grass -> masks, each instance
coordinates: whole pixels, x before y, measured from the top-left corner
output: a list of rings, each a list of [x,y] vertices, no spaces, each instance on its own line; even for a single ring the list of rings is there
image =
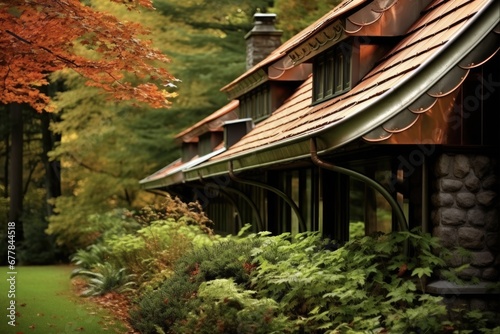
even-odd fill
[[[0,333],[6,334],[33,333],[47,334],[86,333],[127,333],[127,329],[115,319],[113,315],[89,301],[77,296],[74,291],[69,277],[72,266],[21,266],[16,268],[15,283],[15,297],[9,298],[10,285],[8,280],[10,276],[8,267],[0,267],[0,308],[1,312]],[[16,300],[16,326],[9,326],[8,309],[10,300]]]

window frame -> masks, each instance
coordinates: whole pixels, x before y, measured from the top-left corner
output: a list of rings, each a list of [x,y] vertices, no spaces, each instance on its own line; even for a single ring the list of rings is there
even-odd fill
[[[250,118],[256,123],[268,117],[271,113],[271,90],[269,84],[264,84],[249,92],[242,96],[240,100],[240,118]]]
[[[352,67],[353,61],[353,43],[344,41],[338,44],[313,58],[313,104],[327,100],[340,95],[350,90],[352,81],[353,71]]]

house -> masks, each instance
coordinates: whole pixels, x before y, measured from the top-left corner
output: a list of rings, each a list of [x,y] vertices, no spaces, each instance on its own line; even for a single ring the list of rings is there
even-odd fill
[[[246,37],[249,44],[275,45],[269,55],[251,60],[256,47],[248,46],[249,69],[222,89],[230,100],[229,104],[177,136],[183,148],[183,159],[140,181],[143,188],[166,190],[188,200],[198,199],[215,222],[217,231],[235,233],[243,224],[250,223],[254,231],[267,230],[276,233],[316,230],[341,243],[359,233],[387,232],[418,227],[440,238],[444,247],[453,251],[458,245],[470,251],[471,257],[466,259],[456,254],[448,264],[453,267],[470,264],[461,274],[464,279],[478,278],[482,283],[468,286],[458,286],[443,280],[430,281],[426,291],[445,296],[450,303],[466,302],[472,307],[498,309],[497,297],[489,293],[487,287],[490,282],[498,282],[500,266],[499,209],[500,75],[499,66],[500,2],[481,0],[453,0],[346,0],[303,31],[279,46],[275,44],[279,32],[273,28],[273,14],[255,14],[256,26]]]

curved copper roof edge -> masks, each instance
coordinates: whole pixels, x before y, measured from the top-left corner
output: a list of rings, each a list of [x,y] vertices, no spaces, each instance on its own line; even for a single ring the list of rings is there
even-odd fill
[[[426,93],[429,97],[434,98],[434,102],[422,110],[419,110],[415,113],[421,114],[430,110],[436,103],[438,99],[446,96],[452,93],[460,87],[461,87],[470,72],[470,68],[477,67],[479,65],[464,69],[460,64],[463,61],[461,61],[456,65],[431,88],[425,93],[420,96],[420,98],[424,97]],[[497,31],[492,30],[476,47],[463,58],[475,64],[483,64],[494,57],[500,48],[494,49],[492,54],[485,42],[488,38]],[[394,120],[402,130],[400,131],[392,131],[383,124],[378,129],[374,129],[362,137],[366,142],[381,142],[391,137],[393,133],[401,132],[408,129],[415,124],[418,119],[417,117],[408,124],[400,123]],[[447,86],[450,88],[443,92],[430,92],[442,82],[447,80],[451,80],[451,83]],[[399,116],[399,115],[405,111],[403,110],[388,121],[389,122]],[[470,59],[476,56],[483,59]],[[408,107],[406,110],[413,112],[413,110]],[[482,48],[486,48],[487,50],[483,52]],[[465,75],[461,76],[462,72]]]
[[[418,96],[422,95],[448,72],[443,70],[456,66],[462,60],[464,55],[472,51],[495,27],[500,19],[496,15],[495,10],[491,10],[491,6],[500,5],[494,1],[491,1],[478,11],[465,26],[461,32],[450,39],[445,47],[427,60],[417,69],[415,73],[403,80],[400,85],[386,92],[380,96],[368,107],[352,116],[313,132],[316,137],[322,137],[326,145],[320,149],[320,153],[326,153],[365,135],[396,115],[415,101],[414,87],[428,87],[420,92]],[[224,164],[231,160],[239,160],[253,156],[260,150],[262,155],[267,151],[276,150],[295,143],[300,146],[312,136],[308,134],[296,136],[270,145],[266,145],[265,149],[244,152],[219,160],[211,161],[187,171],[187,176],[202,169],[213,170],[213,175],[223,174]],[[247,165],[234,169],[240,171],[256,167]],[[358,119],[365,119],[364,127],[360,127],[355,124],[360,123]],[[334,127],[336,137],[332,138],[330,132]],[[278,163],[276,159],[267,163],[269,164]],[[216,164],[222,169],[216,171]],[[306,151],[299,156],[307,156]],[[401,99],[402,95],[406,99]],[[291,159],[300,157],[296,156]]]

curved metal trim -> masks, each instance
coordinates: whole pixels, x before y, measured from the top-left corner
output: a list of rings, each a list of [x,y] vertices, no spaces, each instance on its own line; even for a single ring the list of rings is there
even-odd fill
[[[264,225],[262,219],[262,218],[259,213],[258,209],[254,202],[245,194],[242,191],[228,187],[226,187],[223,189],[227,192],[232,192],[236,194],[241,197],[244,201],[248,203],[255,215],[257,219],[257,226],[260,232],[264,230]]]
[[[241,197],[245,201],[246,201],[253,211],[257,219],[257,222],[259,231],[263,231],[264,226],[262,218],[259,213],[259,211],[257,207],[253,201],[241,191],[236,189],[231,188],[228,186],[222,187],[218,184],[213,184],[213,185],[218,187],[218,189],[222,191],[223,190],[227,192],[231,192],[235,193]],[[203,177],[199,175],[200,182],[207,184]],[[241,221],[239,225],[242,225]],[[234,204],[236,208],[238,207]],[[239,209],[238,212],[239,214]]]
[[[393,133],[388,132],[381,127],[378,127],[366,134],[362,137],[365,141],[370,142],[380,142],[385,140],[391,137]]]
[[[322,161],[319,157],[317,153],[317,149],[316,138],[312,137],[310,140],[310,144],[311,158],[314,164],[322,168],[330,170],[344,174],[354,178],[365,183],[369,186],[380,193],[388,202],[391,206],[394,211],[401,231],[408,231],[408,224],[406,218],[402,209],[397,202],[385,188],[381,184],[365,175],[350,169],[345,168],[333,165],[333,164]]]
[[[298,207],[292,199],[286,194],[277,188],[273,187],[261,182],[253,180],[248,180],[240,178],[235,175],[233,171],[233,165],[231,160],[228,163],[229,176],[233,181],[251,185],[265,189],[270,191],[274,193],[284,200],[291,208],[294,212],[298,218],[301,232],[306,231],[305,224]]]
[[[217,185],[213,185],[216,186],[218,191],[231,203],[237,212],[238,226],[238,230],[242,230],[241,229],[243,226],[241,219],[241,215],[238,207],[236,204],[236,203],[231,196],[224,191],[221,187]],[[186,185],[190,187],[195,188],[201,189],[205,187],[203,187],[199,185],[189,184],[187,183]]]

